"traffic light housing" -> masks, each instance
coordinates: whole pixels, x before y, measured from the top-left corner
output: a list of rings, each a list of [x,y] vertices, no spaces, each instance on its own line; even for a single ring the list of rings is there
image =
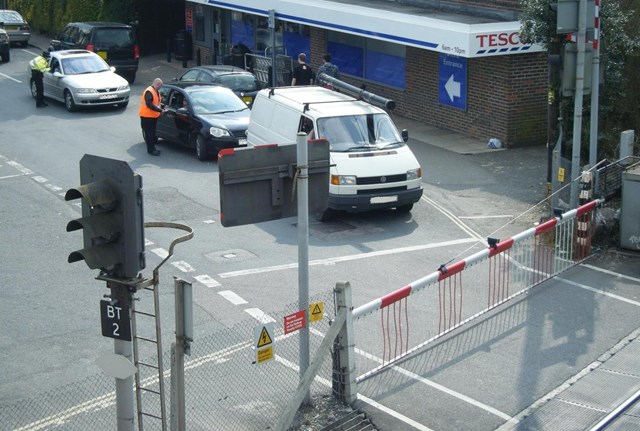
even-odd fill
[[[101,274],[112,278],[127,279],[136,277],[145,266],[142,178],[139,174],[135,174],[126,162],[92,155],[86,154],[80,161],[80,172],[81,186],[67,190],[65,200],[81,199],[82,207],[82,218],[70,221],[67,225],[67,232],[83,229],[84,248],[71,253],[68,258],[69,263],[85,260],[90,269],[101,269]]]

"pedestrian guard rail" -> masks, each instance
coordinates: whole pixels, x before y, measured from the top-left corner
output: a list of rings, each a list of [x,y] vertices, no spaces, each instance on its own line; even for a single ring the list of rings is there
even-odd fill
[[[595,208],[604,201],[596,200],[560,215],[505,240],[489,238],[487,248],[453,264],[443,265],[436,271],[386,295],[353,309],[353,320],[356,343],[356,382],[361,382],[424,348],[445,335],[510,300],[525,293],[533,287],[567,269],[590,256],[592,252],[592,239],[595,229]]]

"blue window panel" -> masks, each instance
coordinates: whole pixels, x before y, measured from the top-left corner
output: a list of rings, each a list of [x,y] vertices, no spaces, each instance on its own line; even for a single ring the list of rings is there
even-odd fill
[[[341,74],[346,74],[359,77],[363,77],[364,61],[364,54],[363,49],[349,45],[342,44],[334,42],[329,42],[327,45],[328,52],[332,54],[332,61],[339,69]]]
[[[388,85],[400,88],[405,88],[405,58],[375,51],[368,50],[366,57],[366,79]]]
[[[284,32],[284,44],[287,54],[297,61],[297,56],[301,53],[305,53],[307,58],[306,59],[309,65],[311,61],[310,56],[310,41],[308,36],[301,35],[297,33],[288,32]]]
[[[231,20],[231,41],[233,45],[237,44],[241,42],[245,45],[252,50],[255,48],[255,42],[254,37],[253,26],[251,22],[246,22],[242,20]]]

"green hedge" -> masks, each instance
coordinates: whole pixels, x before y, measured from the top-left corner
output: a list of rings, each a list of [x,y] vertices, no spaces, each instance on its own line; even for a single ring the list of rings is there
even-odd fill
[[[22,14],[32,27],[32,31],[43,34],[52,35],[58,34],[68,22],[77,21],[110,21],[128,23],[134,20],[135,12],[135,0],[5,0],[7,9],[15,10]]]

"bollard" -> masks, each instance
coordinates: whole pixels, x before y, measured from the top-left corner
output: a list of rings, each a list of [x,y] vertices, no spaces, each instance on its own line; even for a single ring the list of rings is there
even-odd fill
[[[196,64],[197,66],[201,66],[201,51],[199,47],[196,52]]]

